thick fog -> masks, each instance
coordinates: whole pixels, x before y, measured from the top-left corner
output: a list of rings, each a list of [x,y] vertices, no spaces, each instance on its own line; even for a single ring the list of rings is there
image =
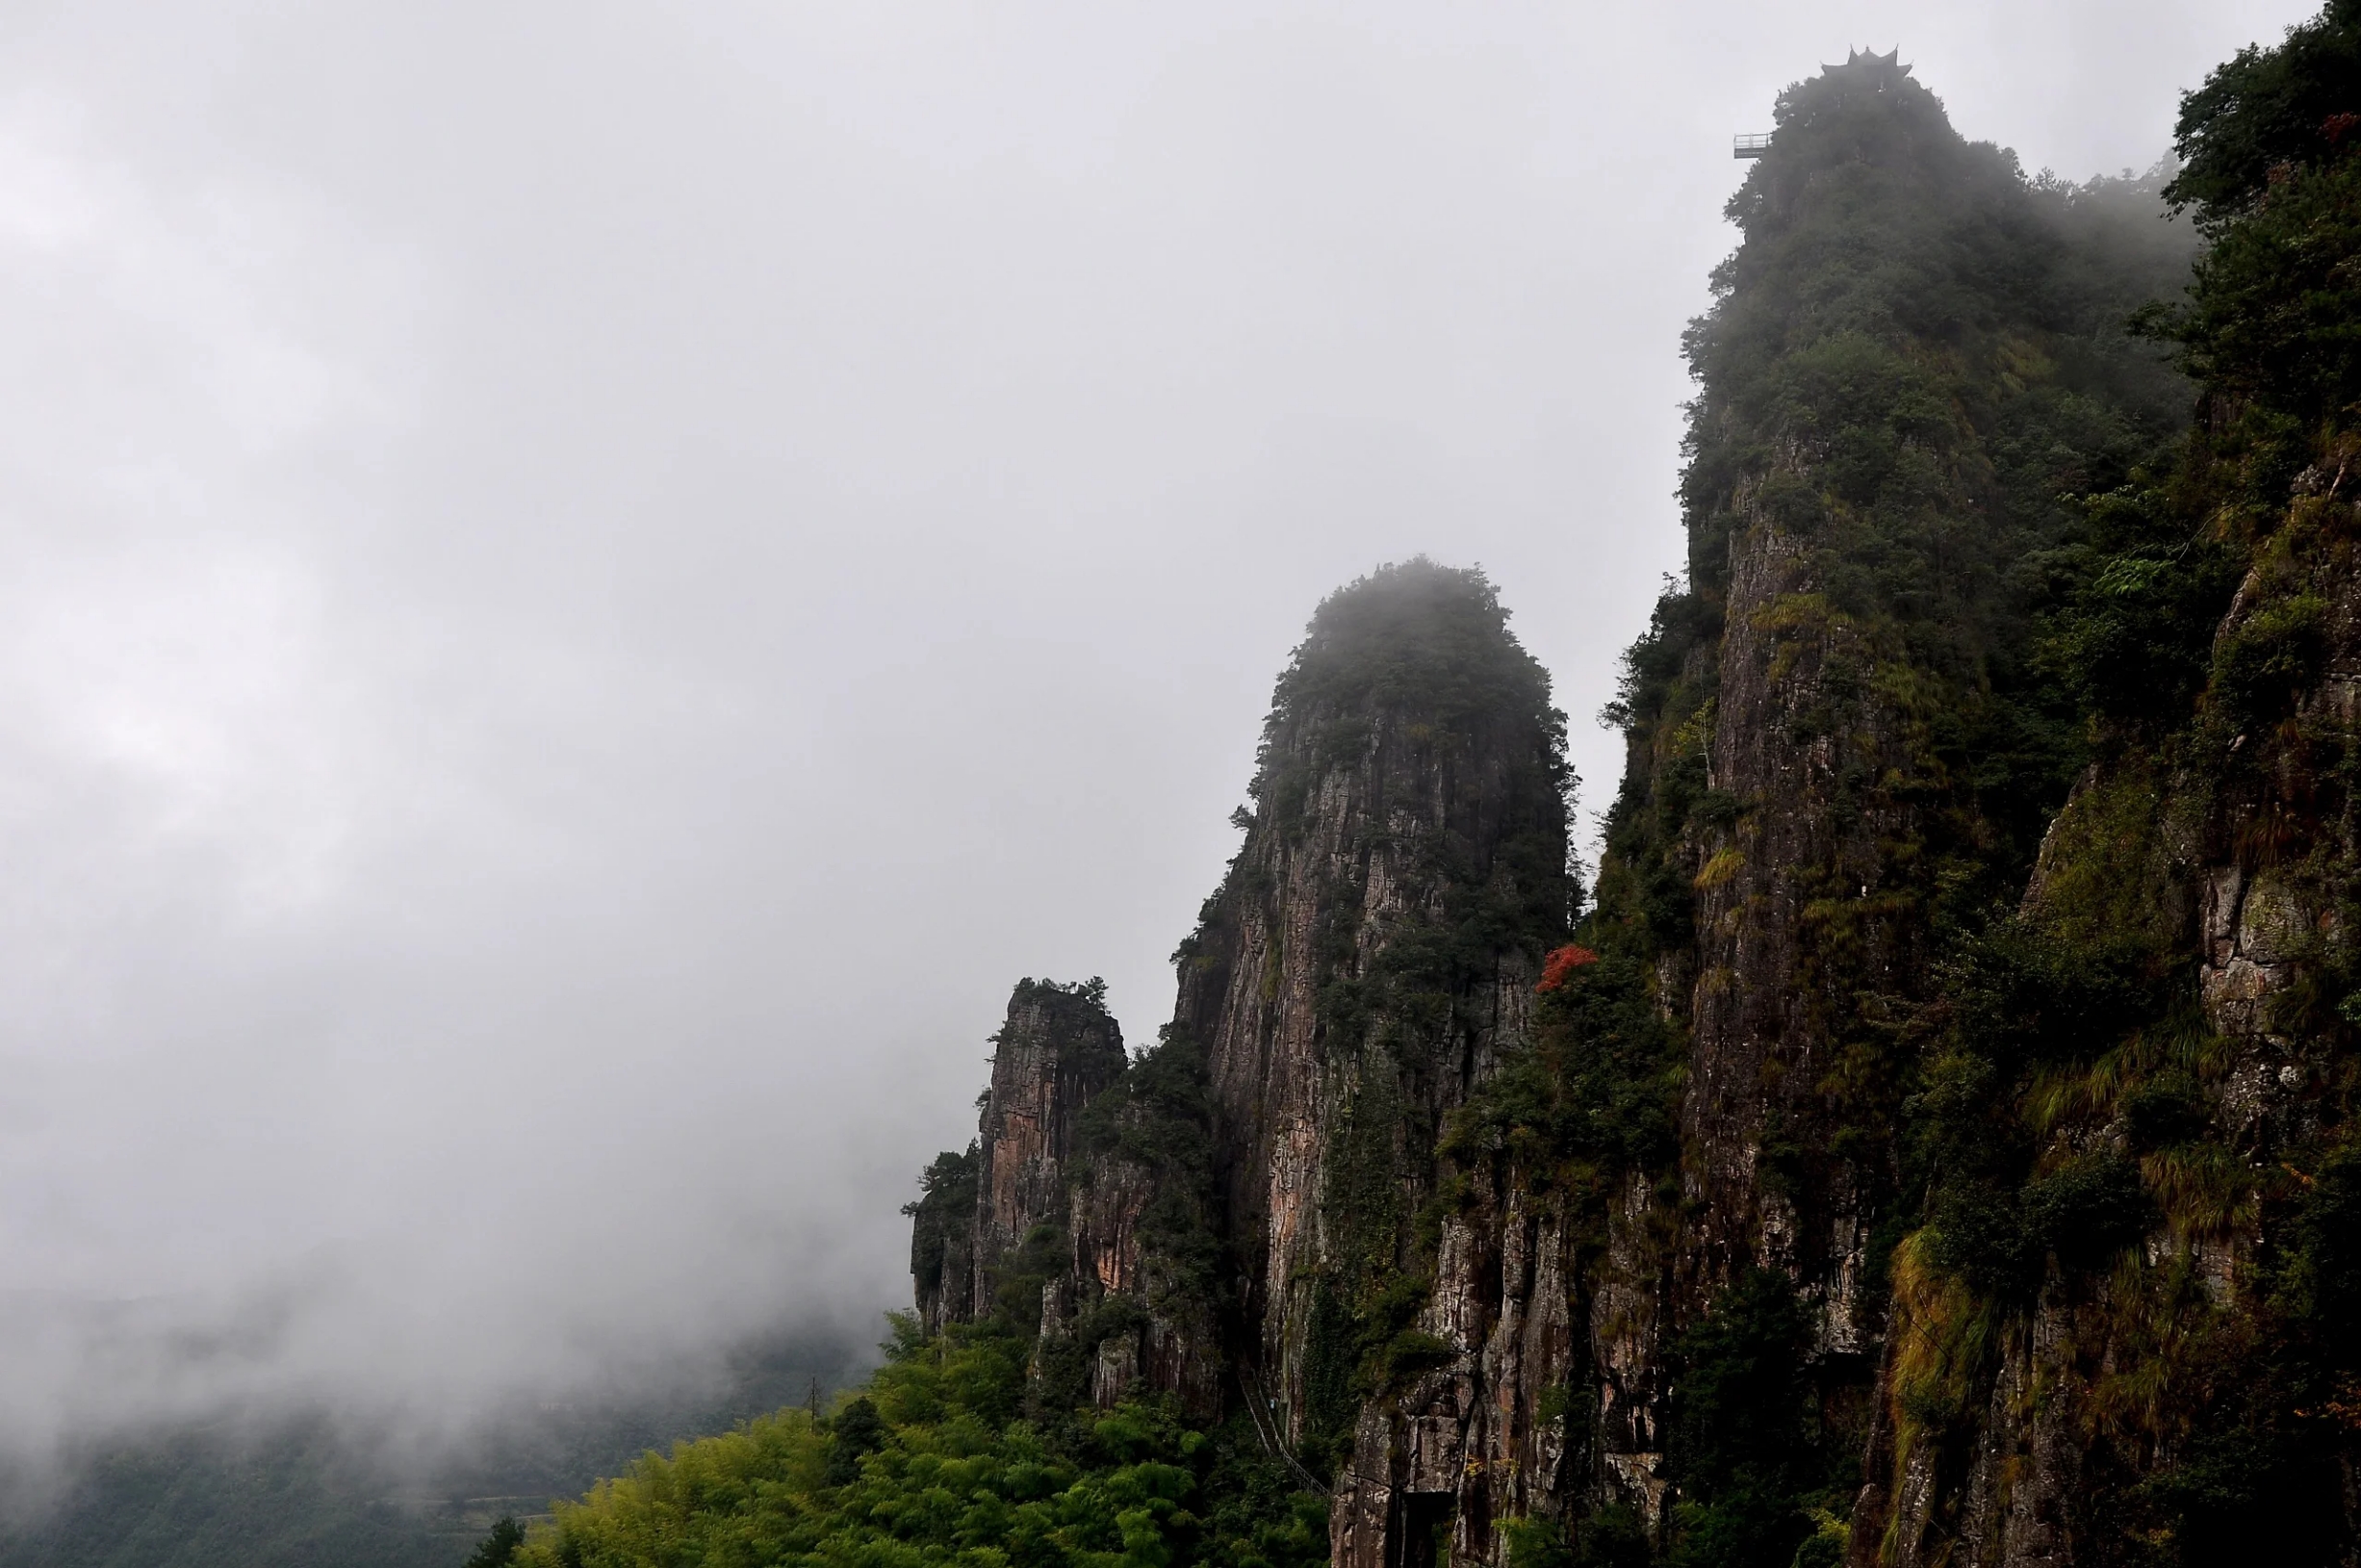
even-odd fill
[[[1226,861],[1270,681],[1320,596],[1376,563],[1421,552],[1489,569],[1572,716],[1587,817],[1611,793],[1617,749],[1593,719],[1663,574],[1678,567],[1679,333],[1730,244],[1731,134],[1768,128],[1775,90],[1854,47],[1900,48],[1965,130],[2074,178],[2151,163],[2166,147],[2179,89],[2314,8],[2288,0],[1636,5],[1076,5],[144,4],[16,0],[0,11],[0,1422],[16,1452],[153,1412],[308,1394],[444,1414],[800,1314],[867,1328],[907,1296],[901,1205],[923,1160],[970,1137],[990,1029],[1018,976],[1104,977],[1129,1038],[1147,1042],[1170,1005],[1167,958]]]

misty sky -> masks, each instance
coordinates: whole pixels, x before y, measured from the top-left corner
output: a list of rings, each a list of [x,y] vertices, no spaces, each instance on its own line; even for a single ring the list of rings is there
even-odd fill
[[[1679,334],[1729,247],[1730,135],[1767,128],[1776,90],[1854,47],[1900,48],[1963,129],[2075,178],[2150,164],[2167,146],[2178,90],[2315,8],[2287,0],[1982,0],[1954,4],[1035,5],[10,3],[0,7],[0,1411],[15,1440],[240,1391],[359,1392],[439,1406],[801,1310],[870,1316],[907,1296],[903,1203],[925,1158],[970,1136],[989,1032],[1017,976],[1104,977],[1135,1044],[1168,1013],[1168,957],[1227,859],[1270,683],[1321,595],[1378,562],[1421,552],[1489,569],[1571,715],[1588,818],[1611,793],[1617,748],[1592,721],[1663,574],[1678,565]]]

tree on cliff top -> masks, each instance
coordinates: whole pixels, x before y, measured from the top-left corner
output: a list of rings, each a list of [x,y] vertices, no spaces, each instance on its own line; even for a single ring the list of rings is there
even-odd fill
[[[1437,728],[1502,717],[1552,717],[1549,676],[1507,630],[1508,614],[1482,570],[1446,567],[1422,556],[1383,566],[1323,599],[1277,684],[1265,731],[1265,754],[1293,726],[1381,707],[1418,715]]]
[[[2184,96],[2174,147],[2184,165],[2166,193],[2177,205],[2195,207],[2201,226],[2216,232],[2255,210],[2275,181],[2291,171],[2332,164],[2361,141],[2361,0],[2332,0],[2318,16],[2290,29],[2284,44],[2272,50],[2250,46],[2210,75],[2203,86]]]
[[[1484,843],[1455,843],[1441,874],[1471,919],[1477,901],[1491,906],[1480,918],[1492,946],[1526,944],[1535,958],[1559,942],[1578,893],[1568,875],[1566,825],[1576,780],[1566,757],[1565,715],[1552,706],[1550,676],[1510,631],[1496,589],[1480,569],[1450,568],[1420,556],[1381,567],[1323,599],[1276,684],[1249,792],[1285,837],[1292,837],[1328,769],[1359,760],[1387,722],[1399,739],[1444,758],[1476,758],[1500,772],[1484,788]]]
[[[2151,316],[2159,334],[2179,341],[2184,368],[2218,397],[2302,424],[2341,418],[2361,397],[2361,0],[2338,0],[2271,51],[2248,48],[2184,98],[2175,143],[2189,162],[2166,193],[2175,203],[2193,208],[2213,241],[2187,309]],[[2281,500],[2274,473],[2267,507]]]

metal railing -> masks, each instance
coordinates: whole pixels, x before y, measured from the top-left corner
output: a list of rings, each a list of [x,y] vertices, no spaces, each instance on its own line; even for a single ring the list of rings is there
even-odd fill
[[[1749,159],[1762,157],[1769,148],[1772,139],[1772,133],[1736,135],[1732,140],[1732,157],[1738,159]]]
[[[1300,1462],[1287,1443],[1275,1416],[1275,1403],[1265,1396],[1259,1375],[1250,1368],[1241,1374],[1242,1394],[1257,1435],[1267,1453],[1283,1464],[1305,1489],[1322,1496],[1331,1495],[1331,1488],[1317,1478]]]

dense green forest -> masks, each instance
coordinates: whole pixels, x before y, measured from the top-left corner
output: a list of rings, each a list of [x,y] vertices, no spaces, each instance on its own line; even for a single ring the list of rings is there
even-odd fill
[[[2062,183],[1952,131],[1938,100],[1890,59],[1865,56],[1783,94],[1772,150],[1729,209],[1744,238],[1684,346],[1698,381],[1681,490],[1691,566],[1632,652],[1610,719],[1631,743],[1591,909],[1467,906],[1515,937],[1570,938],[1520,982],[1530,1018],[1438,1130],[1436,1192],[1400,1216],[1424,1272],[1385,1252],[1364,1295],[1399,1305],[1325,1341],[1324,1404],[1284,1452],[1237,1323],[1219,1412],[1132,1379],[1110,1400],[1039,1333],[1067,1237],[1046,1226],[1009,1254],[965,1323],[900,1319],[883,1369],[821,1418],[790,1409],[638,1462],[529,1529],[485,1542],[477,1568],[811,1563],[983,1568],[1281,1568],[1325,1558],[1357,1440],[1439,1420],[1400,1403],[1469,1350],[1428,1330],[1450,1228],[1500,1224],[1494,1199],[1560,1223],[1591,1324],[1618,1333],[1663,1302],[1632,1448],[1577,1435],[1563,1489],[1471,1524],[1468,1501],[1524,1497],[1472,1450],[1371,1537],[1420,1568],[1462,1539],[1497,1540],[1511,1568],[1799,1568],[1953,1560],[1989,1539],[2082,1541],[2082,1561],[2194,1568],[2272,1548],[2289,1563],[2346,1561],[2361,1371],[2361,1152],[2349,1115],[2361,1006],[2351,715],[2312,700],[2355,635],[2337,596],[2351,571],[2361,440],[2361,0],[2339,0],[2278,47],[2245,52],[2184,99],[2172,163],[2145,179]],[[2269,995],[2231,994],[2191,887],[2289,887]],[[979,1198],[975,1152],[939,1161],[914,1212],[922,1269],[942,1270]],[[1335,758],[1367,749],[1365,669],[1323,749],[1267,751],[1280,832]],[[1209,1092],[1198,1042],[1174,1037],[1153,1055],[1196,1151]],[[1205,1282],[1232,1279],[1214,1191],[1193,1151],[1184,1196]],[[1789,800],[1736,787],[1730,758],[1742,751],[1822,768]],[[1575,1433],[1598,1400],[1571,1377],[1538,1390],[1532,1427]],[[1091,1306],[1094,1349],[1171,1303],[1110,1293]],[[1367,981],[1322,993],[1323,1027],[1357,1018]],[[1410,684],[1456,692],[1476,678],[1440,656]],[[1487,936],[1483,974],[1515,968]],[[1745,1092],[1716,1103],[1707,1068]],[[2239,1053],[2269,1047],[2268,1083]]]
[[[1285,1469],[1259,1451],[1245,1421],[1205,1429],[1154,1401],[1124,1404],[1110,1412],[1041,1408],[1029,1398],[1033,1338],[998,1315],[927,1339],[902,1316],[885,1366],[863,1391],[818,1423],[793,1409],[640,1462],[577,1504],[560,1505],[553,1525],[515,1554],[515,1564],[568,1568],[652,1563],[729,1565],[804,1561],[902,1568],[956,1563],[964,1568],[1169,1568],[1196,1562],[1231,1568],[1291,1568],[1326,1558],[1325,1501],[1296,1492]]]

